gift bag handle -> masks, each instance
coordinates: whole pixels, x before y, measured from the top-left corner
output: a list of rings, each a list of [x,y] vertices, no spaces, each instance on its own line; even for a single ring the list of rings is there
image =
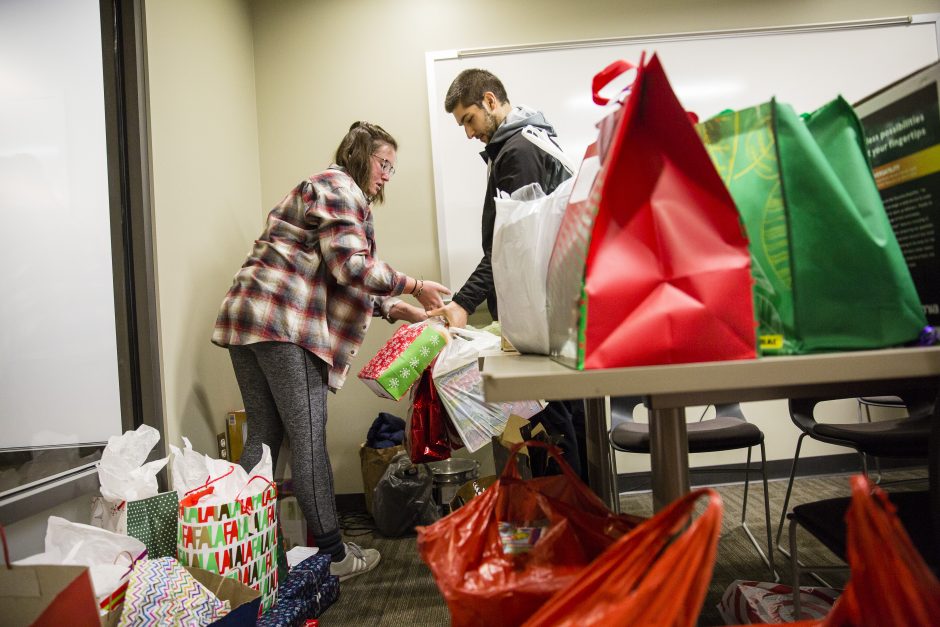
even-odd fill
[[[609,103],[611,100],[600,95],[600,91],[614,79],[627,71],[638,68],[638,66],[628,61],[620,59],[615,61],[610,64],[600,72],[594,76],[592,83],[592,94],[594,103],[603,106]]]
[[[513,445],[509,452],[509,457],[500,478],[521,478],[516,461],[516,454],[524,447],[535,447],[545,449],[550,456],[555,459],[563,473],[570,479],[580,483],[582,482],[581,478],[575,473],[568,463],[563,457],[562,451],[557,446],[536,440],[527,440],[529,441],[519,442]]]
[[[184,494],[184,498],[179,503],[180,507],[188,507],[196,505],[202,497],[213,493],[215,488],[210,485],[232,474],[236,467],[231,464],[227,472],[213,479],[208,478],[204,484],[190,490]]]
[[[276,484],[262,475],[254,475],[249,478],[238,492],[235,497],[237,501],[240,497],[242,492],[253,480],[257,479],[261,479],[266,482],[270,486],[274,486],[276,490]]]

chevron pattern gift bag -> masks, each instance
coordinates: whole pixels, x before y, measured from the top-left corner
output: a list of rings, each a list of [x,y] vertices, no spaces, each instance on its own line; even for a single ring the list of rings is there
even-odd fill
[[[139,561],[130,576],[119,627],[143,627],[169,625],[203,625],[211,623],[229,613],[230,602],[220,600],[187,572],[183,566],[173,557]]]

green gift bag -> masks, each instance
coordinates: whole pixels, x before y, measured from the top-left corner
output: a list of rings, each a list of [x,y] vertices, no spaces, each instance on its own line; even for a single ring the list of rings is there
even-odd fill
[[[149,560],[164,557],[176,557],[177,551],[178,493],[173,490],[152,497],[127,502],[127,534],[142,541],[147,548]]]
[[[840,97],[807,116],[797,116],[791,108],[774,100],[750,109],[724,113],[697,126],[699,134],[738,207],[750,241],[755,303],[761,352],[766,355],[877,348],[915,341],[926,322],[915,288],[884,209],[867,160],[861,126],[850,105]]]

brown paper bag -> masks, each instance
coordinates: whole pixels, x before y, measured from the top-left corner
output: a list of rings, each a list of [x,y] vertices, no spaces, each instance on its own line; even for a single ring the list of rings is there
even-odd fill
[[[369,514],[373,514],[373,494],[376,486],[393,458],[400,452],[405,450],[403,445],[377,449],[368,447],[363,444],[360,448],[360,456],[366,507]]]
[[[6,567],[0,563],[0,622],[9,627],[24,625],[45,626],[74,625],[97,625],[99,621],[98,608],[88,567],[76,565],[30,565]]]

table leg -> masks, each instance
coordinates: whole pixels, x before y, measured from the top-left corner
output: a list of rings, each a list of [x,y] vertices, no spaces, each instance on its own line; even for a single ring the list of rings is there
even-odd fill
[[[618,496],[612,486],[615,479],[611,477],[610,450],[607,433],[606,398],[599,398],[585,399],[585,421],[588,485],[612,511],[617,511],[615,500]]]
[[[654,510],[658,511],[676,499],[688,492],[690,488],[688,468],[688,444],[684,408],[668,408],[664,409],[651,409],[649,420],[653,500]]]

